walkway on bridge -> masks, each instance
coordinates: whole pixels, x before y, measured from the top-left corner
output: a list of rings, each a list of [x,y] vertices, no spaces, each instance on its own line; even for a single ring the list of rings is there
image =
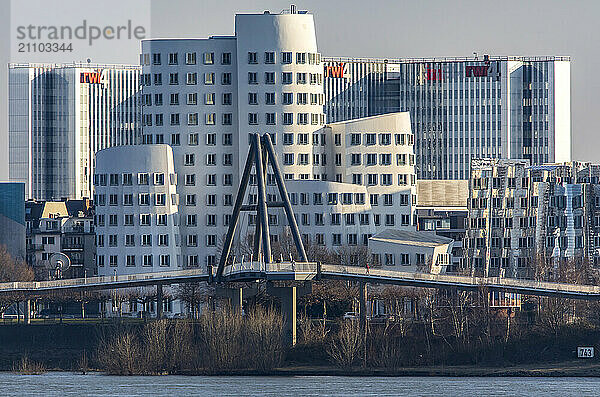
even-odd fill
[[[255,261],[226,265],[222,279],[224,283],[262,280],[271,281],[309,281],[315,279],[329,279],[346,280],[376,284],[385,284],[431,288],[454,288],[464,290],[473,290],[484,288],[495,291],[515,292],[526,295],[551,296],[579,299],[600,300],[600,286],[560,283],[498,277],[475,277],[455,275],[406,272],[376,268],[367,269],[360,267],[300,262],[267,263]],[[209,275],[206,269],[195,268],[191,269],[125,275],[105,276],[33,282],[10,282],[0,283],[0,294],[21,293],[27,295],[33,295],[56,291],[86,291],[174,284],[190,282],[213,282],[216,270],[212,269],[213,274]]]

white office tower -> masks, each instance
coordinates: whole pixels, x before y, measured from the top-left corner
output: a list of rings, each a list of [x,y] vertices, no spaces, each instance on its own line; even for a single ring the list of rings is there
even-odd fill
[[[571,161],[570,57],[506,57],[485,55],[481,57],[416,59],[374,59],[324,58],[326,107],[327,122],[347,120],[392,112],[406,111],[410,113],[415,140],[416,167],[418,179],[468,179],[471,158],[529,159],[532,165]]]
[[[323,82],[323,67],[317,47],[313,16],[292,6],[291,10],[276,14],[268,13],[235,15],[235,36],[220,36],[203,39],[154,39],[142,41],[143,141],[147,144],[166,143],[172,146],[178,181],[181,245],[183,266],[203,266],[217,263],[219,244],[227,230],[242,171],[249,147],[249,133],[270,134],[285,178],[301,232],[307,240],[328,246],[365,244],[371,235],[381,228],[413,224],[412,220],[403,216],[410,214],[414,173],[411,166],[412,136],[408,115],[397,114],[347,124],[325,126]],[[287,222],[281,211],[274,210],[270,218],[272,239],[286,231]],[[253,216],[244,215],[237,231],[244,236],[253,235]],[[278,193],[270,170],[267,179],[267,198],[276,201]],[[250,186],[245,202],[252,204],[256,199],[256,187]],[[364,153],[363,169],[351,159]],[[355,135],[362,135],[361,145],[352,140]],[[370,214],[374,199],[378,208]],[[364,174],[360,180],[352,174]]]
[[[96,151],[113,146],[136,144],[140,137],[141,131],[139,116],[139,66],[89,64],[9,64],[9,180],[25,182],[27,199],[51,200],[64,198],[79,199],[92,196],[92,178],[94,167],[93,157]]]
[[[98,276],[108,276],[174,270],[181,266],[181,250],[179,240],[179,227],[178,198],[176,190],[177,178],[174,167],[172,149],[167,145],[138,145],[107,148],[98,152],[96,156],[96,174],[94,179],[96,211],[95,212]]]

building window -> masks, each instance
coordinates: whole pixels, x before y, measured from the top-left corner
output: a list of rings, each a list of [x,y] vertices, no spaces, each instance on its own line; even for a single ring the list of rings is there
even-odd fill
[[[248,52],[248,64],[256,64],[258,63],[257,58],[257,53],[255,52]]]
[[[275,52],[265,52],[265,64],[274,64],[275,62]]]
[[[224,65],[230,65],[231,63],[231,53],[227,52],[226,53],[222,53],[221,60],[221,64]]]
[[[196,63],[196,53],[194,52],[188,53],[190,52],[186,53],[186,64],[189,65],[195,65]]]
[[[258,113],[248,113],[248,123],[251,125],[257,125],[258,123]]]
[[[265,84],[275,84],[275,73],[273,72],[265,72]]]
[[[186,84],[189,85],[196,85],[197,83],[197,74],[195,73],[187,73],[186,76]]]

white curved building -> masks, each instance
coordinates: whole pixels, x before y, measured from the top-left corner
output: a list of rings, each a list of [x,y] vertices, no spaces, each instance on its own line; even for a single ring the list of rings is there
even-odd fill
[[[412,135],[407,114],[398,113],[349,122],[326,125],[324,112],[323,68],[317,46],[313,15],[292,8],[282,13],[240,14],[235,16],[235,35],[210,37],[206,39],[154,39],[142,41],[141,62],[142,66],[143,140],[146,144],[169,144],[172,148],[178,183],[182,266],[204,266],[217,263],[219,243],[226,233],[249,145],[249,133],[270,134],[292,199],[299,203],[295,208],[301,232],[307,239],[327,246],[365,244],[372,234],[390,227],[412,227],[411,211],[414,186]],[[285,218],[273,210],[271,235],[284,232]],[[271,199],[278,200],[273,175],[267,175],[267,191]],[[238,229],[241,234],[254,234],[249,215]],[[375,134],[376,141],[367,145],[354,145],[351,140],[358,133],[366,143]],[[327,205],[328,193],[339,196],[337,204]],[[246,202],[253,203],[255,186],[250,186]],[[362,164],[352,164],[352,159],[365,152]],[[320,192],[323,204],[314,205],[313,200]],[[370,185],[368,171],[378,175]],[[363,167],[371,157],[375,154],[376,162]]]
[[[176,270],[180,265],[178,197],[176,191],[177,180],[173,162],[172,149],[167,145],[139,145],[115,147],[102,150],[96,154],[96,167],[94,179],[96,214],[97,262],[99,275],[118,275],[166,270]]]

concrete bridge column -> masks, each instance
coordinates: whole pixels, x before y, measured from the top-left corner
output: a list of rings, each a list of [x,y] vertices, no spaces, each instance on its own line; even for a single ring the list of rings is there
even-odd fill
[[[156,318],[160,320],[163,316],[163,288],[162,284],[157,284],[156,289],[157,297],[156,302],[157,300],[157,305]]]
[[[234,313],[241,315],[243,311],[243,301],[244,297],[250,297],[254,296],[258,293],[258,289],[255,287],[249,287],[245,288],[241,287],[220,287],[216,289],[217,296],[227,298],[229,302]]]
[[[297,341],[297,298],[299,293],[301,297],[312,292],[312,284],[309,283],[299,288],[295,286],[276,287],[270,283],[267,286],[267,294],[279,297],[281,300],[281,310],[284,317],[284,334],[285,342],[291,346],[295,346]]]
[[[359,282],[359,312],[361,327],[363,327],[366,325],[367,315],[367,282]]]
[[[243,288],[239,287],[235,288],[230,289],[230,293],[229,300],[230,298],[231,307],[234,313],[241,315],[243,312]]]
[[[31,324],[31,300],[29,299],[25,300],[24,315],[25,324]]]

